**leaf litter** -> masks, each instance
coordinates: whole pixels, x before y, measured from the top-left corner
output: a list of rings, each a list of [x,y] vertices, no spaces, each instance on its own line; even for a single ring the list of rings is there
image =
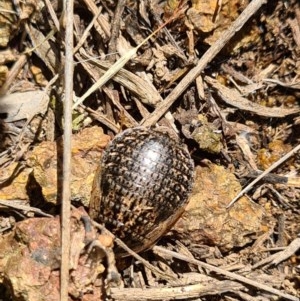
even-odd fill
[[[275,296],[288,300],[299,300],[300,290],[299,232],[300,217],[299,139],[300,9],[298,1],[251,1],[262,6],[258,13],[248,12],[250,20],[241,24],[233,38],[222,46],[190,81],[189,74],[206,52],[217,45],[250,2],[236,0],[150,1],[84,1],[74,2],[74,89],[73,134],[71,198],[74,206],[88,208],[94,174],[105,145],[118,131],[140,124],[163,127],[187,144],[196,165],[196,181],[190,202],[183,215],[169,232],[150,250],[134,261],[118,260],[116,271],[111,242],[106,242],[105,230],[86,221],[84,209],[74,209],[72,216],[72,235],[78,242],[70,259],[72,269],[69,293],[70,300],[104,300],[108,295],[114,300],[166,300],[170,299],[233,300],[269,300]],[[54,217],[39,217],[44,212],[46,216],[59,214],[62,163],[64,82],[62,77],[64,64],[63,22],[68,22],[58,1],[28,1],[17,3],[6,0],[0,6],[0,94],[0,159],[1,231],[0,294],[11,300],[57,300],[59,289],[58,275],[59,261],[59,221]],[[259,180],[229,209],[228,204],[253,180],[259,177],[289,152],[291,156]],[[87,93],[107,71],[109,76]],[[55,234],[51,240],[45,239],[52,227]],[[122,58],[122,65],[115,69],[114,63]],[[36,248],[36,242],[44,242],[43,249]],[[50,228],[45,232],[45,220]],[[36,272],[43,276],[37,281]],[[102,234],[97,238],[97,228]],[[17,249],[12,249],[20,241]]]

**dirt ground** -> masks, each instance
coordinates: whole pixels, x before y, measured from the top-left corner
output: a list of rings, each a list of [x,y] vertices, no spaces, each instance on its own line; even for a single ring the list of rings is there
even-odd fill
[[[227,300],[263,301],[268,300],[300,300],[300,117],[300,1],[234,0],[142,0],[136,1],[74,0],[74,19],[60,1],[46,0],[2,1],[0,5],[0,289],[0,300],[60,300],[61,236],[62,223],[60,216],[66,163],[62,159],[67,148],[67,125],[72,127],[70,181],[71,215],[67,222],[71,230],[69,259],[68,300]],[[93,180],[101,174],[99,164],[103,150],[116,134],[135,126],[151,127],[167,133],[180,144],[185,144],[195,164],[193,189],[182,215],[168,232],[162,231],[160,240],[147,251],[123,257],[117,252],[126,242],[112,236],[97,219],[89,219],[90,202],[97,202],[100,194]],[[73,77],[67,70],[65,30],[73,21]],[[72,120],[67,124],[68,90],[70,86],[73,99]]]

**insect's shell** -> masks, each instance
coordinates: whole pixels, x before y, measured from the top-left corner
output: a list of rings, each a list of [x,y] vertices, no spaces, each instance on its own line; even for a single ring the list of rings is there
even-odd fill
[[[163,133],[142,127],[137,127],[126,130],[115,137],[110,143],[104,152],[99,171],[94,184],[94,191],[91,202],[91,216],[96,219],[134,250],[139,252],[148,248],[160,238],[175,222],[183,211],[193,184],[194,168],[193,162],[185,146],[180,144]]]

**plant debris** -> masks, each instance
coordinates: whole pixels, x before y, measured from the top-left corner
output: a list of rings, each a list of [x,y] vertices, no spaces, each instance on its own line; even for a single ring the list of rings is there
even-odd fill
[[[300,258],[299,254],[300,212],[300,121],[299,117],[300,107],[300,6],[299,1],[235,0],[187,0],[95,1],[74,1],[74,61],[72,126],[71,197],[72,204],[69,285],[69,300],[163,300],[270,300],[276,298],[300,301]],[[0,3],[0,239],[0,296],[8,300],[58,300],[61,254],[59,209],[62,201],[64,130],[65,89],[64,74],[66,45],[64,38],[68,16],[61,1],[19,1],[5,0]],[[128,251],[134,259],[120,258],[115,266],[113,243],[125,248],[123,242],[89,219],[87,215],[94,177],[104,148],[115,135],[125,129],[140,125],[160,128],[186,144],[196,166],[196,179],[190,201],[184,213],[171,230],[151,249],[141,254]]]

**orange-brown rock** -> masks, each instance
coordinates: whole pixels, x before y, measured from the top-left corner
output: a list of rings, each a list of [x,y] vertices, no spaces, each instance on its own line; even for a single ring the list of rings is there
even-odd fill
[[[196,179],[192,195],[183,215],[174,226],[173,230],[182,241],[188,244],[206,244],[218,246],[223,251],[227,251],[235,247],[241,247],[255,239],[260,234],[266,231],[267,229],[263,222],[264,213],[263,208],[246,197],[243,197],[236,202],[233,207],[227,209],[226,207],[231,200],[241,190],[241,186],[233,174],[227,171],[224,167],[210,163],[205,167],[196,167]]]

